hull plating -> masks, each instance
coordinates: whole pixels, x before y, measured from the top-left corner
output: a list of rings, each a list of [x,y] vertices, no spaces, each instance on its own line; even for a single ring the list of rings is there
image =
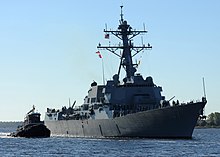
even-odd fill
[[[101,138],[110,137],[132,137],[155,138],[191,138],[195,126],[199,115],[199,111],[203,108],[205,104],[201,102],[197,102],[199,103],[195,103],[177,106],[145,111],[111,119],[101,119],[91,120],[93,119],[85,120],[71,120],[45,121],[45,125],[51,130],[51,134],[61,136],[84,137]]]

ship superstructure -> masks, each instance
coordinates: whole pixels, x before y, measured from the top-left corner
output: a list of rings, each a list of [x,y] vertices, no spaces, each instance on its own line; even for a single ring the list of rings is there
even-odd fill
[[[184,103],[180,104],[179,101],[170,104],[170,100],[166,100],[164,96],[161,95],[162,87],[155,85],[151,76],[145,78],[140,74],[136,73],[136,69],[138,64],[133,62],[133,57],[143,50],[146,49],[150,49],[153,47],[148,43],[147,45],[135,46],[131,39],[143,33],[147,33],[146,29],[142,31],[133,30],[126,20],[124,20],[121,5],[121,14],[120,23],[117,30],[114,31],[105,29],[104,31],[106,35],[113,35],[122,41],[122,44],[115,46],[104,46],[98,45],[97,49],[106,49],[119,57],[120,61],[118,72],[113,76],[112,80],[108,80],[105,85],[98,85],[95,81],[92,83],[87,95],[84,99],[84,103],[78,107],[74,106],[64,107],[60,110],[48,109],[45,116],[45,123],[51,131],[52,135],[65,135],[77,137],[145,137],[174,138],[191,138],[196,122],[206,103],[206,98],[202,97],[202,101],[196,102]],[[125,71],[126,76],[121,81],[120,74],[122,67]],[[122,53],[118,55],[117,50],[121,50]]]

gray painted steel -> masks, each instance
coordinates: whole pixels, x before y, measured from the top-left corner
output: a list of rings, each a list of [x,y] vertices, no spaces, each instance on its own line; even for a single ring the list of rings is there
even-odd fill
[[[51,130],[52,135],[66,136],[79,137],[90,137],[94,138],[113,137],[146,137],[169,138],[191,138],[197,120],[199,115],[199,111],[204,107],[204,103],[200,102],[198,103],[189,104],[183,105],[170,107],[159,109],[152,110],[131,114],[125,116],[119,117],[112,119],[98,119],[94,120],[90,119],[86,120],[69,120],[49,121],[45,121],[46,126]]]
[[[123,17],[122,10],[121,15],[120,23],[116,31],[108,30],[103,30],[107,35],[111,34],[118,38],[122,42],[117,46],[102,46],[100,43],[97,48],[102,50],[106,49],[120,58],[120,63],[118,71],[105,85],[99,85],[94,81],[84,99],[84,103],[78,107],[74,107],[75,103],[68,108],[64,106],[61,110],[49,109],[48,107],[45,117],[45,124],[51,131],[52,135],[60,135],[78,137],[93,137],[97,138],[106,137],[146,137],[169,138],[191,138],[197,119],[202,113],[204,107],[207,101],[205,97],[203,97],[201,102],[195,102],[180,104],[178,100],[173,102],[171,107],[170,101],[175,97],[168,100],[165,99],[165,96],[161,95],[162,87],[155,85],[151,75],[145,78],[140,74],[136,73],[139,64],[133,62],[133,57],[143,50],[153,49],[149,42],[147,45],[135,46],[133,42],[133,38],[140,34],[147,33],[147,30],[139,31],[133,29]],[[120,79],[120,72],[122,68],[125,70],[126,76],[122,79]],[[115,52],[120,49],[120,53]],[[100,51],[96,52],[100,55]]]

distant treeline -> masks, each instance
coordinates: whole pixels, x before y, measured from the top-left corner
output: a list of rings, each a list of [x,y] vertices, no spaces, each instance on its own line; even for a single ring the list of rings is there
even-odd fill
[[[199,119],[197,123],[197,126],[204,127],[220,127],[220,114],[219,112],[215,112],[210,114],[205,118],[207,119]]]
[[[12,122],[13,121],[9,122],[1,122],[0,120],[0,126],[1,128],[8,127],[12,127],[17,126],[22,124],[23,123],[18,121]]]

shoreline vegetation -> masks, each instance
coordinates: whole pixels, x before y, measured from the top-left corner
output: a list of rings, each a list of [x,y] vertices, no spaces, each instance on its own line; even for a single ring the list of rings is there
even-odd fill
[[[219,112],[215,112],[210,114],[206,117],[205,115],[205,118],[199,118],[196,125],[196,128],[220,128],[220,114]]]

